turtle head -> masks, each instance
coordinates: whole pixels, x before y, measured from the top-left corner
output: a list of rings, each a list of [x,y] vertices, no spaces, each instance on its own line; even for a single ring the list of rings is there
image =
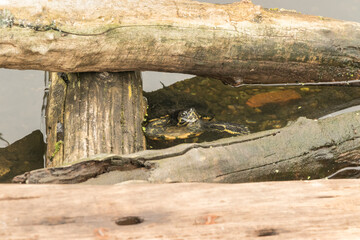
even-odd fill
[[[182,126],[197,122],[200,118],[199,114],[198,114],[194,108],[189,108],[191,109],[184,110],[179,112],[178,117],[178,125]]]

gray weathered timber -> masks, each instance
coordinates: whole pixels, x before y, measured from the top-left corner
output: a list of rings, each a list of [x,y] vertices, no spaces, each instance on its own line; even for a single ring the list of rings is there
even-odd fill
[[[342,21],[316,16],[310,16],[290,11],[264,9],[247,1],[223,5],[184,0],[166,1],[138,0],[134,1],[118,0],[75,0],[13,0],[0,3],[0,47],[0,67],[19,69],[38,69],[59,72],[124,71],[145,70],[188,73],[219,78],[233,85],[244,83],[260,83],[326,81],[358,79],[360,74],[360,23]]]
[[[2,240],[25,239],[37,239],[41,240],[56,239],[162,239],[290,239],[359,239],[360,231],[359,180],[318,180],[310,181],[272,182],[236,184],[139,184],[108,186],[50,185],[0,185],[0,235]],[[137,217],[144,222],[132,225],[117,225],[128,217]]]
[[[88,157],[95,154],[106,153],[127,154],[145,149],[145,141],[142,130],[142,123],[144,115],[144,105],[142,93],[142,82],[140,72],[131,72],[113,73],[103,72],[101,73],[79,73],[75,74],[51,73],[51,79],[50,94],[48,100],[48,105],[46,113],[47,139],[47,166],[57,166],[70,163],[78,159]]]
[[[223,139],[212,142],[193,144],[182,144],[171,148],[159,150],[148,150],[126,155],[100,155],[91,157],[84,162],[77,163],[73,165],[56,168],[35,170],[14,178],[13,182],[32,183],[75,183],[82,182],[90,184],[111,184],[131,180],[143,180],[154,183],[175,182],[214,182],[231,183],[255,181],[294,179],[302,179],[326,177],[341,167],[356,164],[360,153],[360,117],[359,112],[353,112],[317,121],[303,118],[298,119],[295,123],[281,129],[266,131],[250,135]],[[84,167],[91,164],[92,168]]]

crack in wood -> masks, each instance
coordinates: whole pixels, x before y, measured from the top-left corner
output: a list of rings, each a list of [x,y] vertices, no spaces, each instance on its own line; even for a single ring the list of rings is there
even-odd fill
[[[262,165],[249,168],[238,170],[226,173],[218,175],[215,176],[215,179],[230,175],[232,174],[239,173],[252,170],[259,169],[267,166],[274,165],[291,160],[295,158],[296,158],[300,157],[305,156],[310,153],[308,152],[306,152],[299,155],[277,161],[265,164]]]
[[[236,23],[233,21],[232,20],[231,15],[228,9],[224,11],[227,13],[229,20],[230,25],[234,27],[234,31],[239,32],[237,28]]]
[[[63,34],[79,36],[96,36],[103,35],[110,32],[115,30],[124,28],[151,27],[156,27],[163,28],[165,27],[177,29],[194,29],[194,27],[180,26],[173,25],[167,24],[162,24],[134,25],[124,25],[110,28],[98,33],[79,33],[62,30],[61,28],[56,27],[49,25],[45,25],[43,26],[48,28],[44,29],[38,29],[31,25],[22,25],[18,23],[14,23],[14,25],[13,26],[21,28],[28,28],[38,32],[45,32],[53,30]],[[202,30],[217,31],[238,32],[237,30],[222,28],[214,28],[201,26],[197,26],[196,29]],[[234,27],[232,24],[230,25]]]
[[[37,225],[54,226],[67,224],[74,223],[76,222],[76,219],[71,217],[49,217],[47,218],[46,218],[37,223],[33,223],[30,225]],[[82,216],[81,218],[83,218]]]
[[[326,149],[330,147],[332,147],[334,146],[330,144],[326,144],[315,148],[310,149],[310,151],[305,152],[296,156],[290,157],[292,158],[281,159],[281,160],[262,165],[244,169],[234,171],[218,175],[216,175],[215,179],[219,178],[233,174],[262,168],[268,166],[277,164],[292,160],[296,158],[303,157],[317,151],[322,149]],[[345,142],[350,142],[356,139],[360,138],[360,137],[355,137],[341,142],[337,144],[340,145],[347,143]],[[343,171],[341,170],[339,170],[339,171],[326,178],[328,178],[332,177],[341,172]],[[351,170],[357,169],[355,170],[360,170],[360,167],[356,167],[353,169],[350,169]],[[276,154],[275,153],[265,156],[268,157]]]
[[[40,196],[25,196],[23,197],[4,197],[0,198],[0,201],[7,201],[22,200],[26,200],[40,198]]]
[[[179,8],[175,0],[173,0],[173,3],[176,9],[177,18],[178,17],[180,17]]]
[[[0,42],[0,45],[6,45],[11,46],[15,48],[16,48],[18,47],[14,44],[10,42]]]
[[[250,138],[244,140],[234,141],[233,142],[216,144],[217,143],[207,145],[197,144],[192,144],[188,147],[182,150],[177,152],[150,157],[129,157],[115,156],[117,157],[112,156],[111,158],[116,158],[115,161],[118,159],[119,160],[132,160],[145,161],[143,162],[150,161],[155,161],[163,159],[168,158],[184,155],[185,154],[193,149],[202,148],[204,149],[221,147],[234,145],[235,144],[243,143],[247,142],[275,136],[281,132],[282,131],[278,131],[276,132],[264,135],[258,137]]]
[[[63,104],[62,109],[62,110],[64,114],[61,115],[61,119],[63,126],[63,130],[64,132],[63,135],[65,139],[66,128],[65,123],[65,119],[66,105],[67,107],[66,102],[67,98],[68,86],[69,82],[64,81],[65,83],[65,87],[64,91],[65,95]],[[60,161],[64,161],[65,159],[64,160],[65,152],[65,147],[63,144],[62,149],[62,160]],[[67,78],[67,80],[69,76],[65,73],[64,74],[65,74]],[[63,140],[65,143],[64,139]]]
[[[270,236],[279,235],[279,231],[277,229],[273,228],[266,228],[258,230],[255,233],[257,237],[265,237]]]

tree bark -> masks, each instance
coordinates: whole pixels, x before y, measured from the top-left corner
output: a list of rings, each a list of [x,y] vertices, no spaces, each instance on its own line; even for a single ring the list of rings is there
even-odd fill
[[[359,79],[360,73],[360,24],[316,16],[309,16],[291,11],[264,9],[247,1],[223,5],[198,2],[187,0],[164,1],[139,0],[135,1],[115,0],[78,1],[66,0],[61,1],[39,0],[0,2],[0,8],[4,9],[0,15],[0,47],[0,67],[19,69],[38,69],[59,72],[72,72],[148,70],[155,71],[178,72],[219,78],[228,83],[234,85],[245,83],[262,83],[326,81]]]
[[[358,239],[360,234],[359,222],[360,218],[358,201],[360,197],[358,180],[321,180],[319,181],[302,181],[237,184],[140,184],[109,186],[50,185],[0,185],[0,224],[0,235],[2,240],[19,239],[181,239],[265,239],[354,239]]]
[[[182,144],[171,148],[159,150],[148,150],[127,155],[101,155],[90,157],[86,161],[69,166],[57,168],[35,170],[14,178],[13,182],[28,183],[76,183],[83,182],[89,184],[113,184],[130,180],[142,180],[155,183],[174,182],[210,182],[233,183],[255,181],[282,180],[293,180],[321,178],[329,176],[337,170],[346,166],[357,166],[360,153],[360,124],[359,113],[348,113],[342,115],[317,121],[301,118],[293,124],[281,129],[266,131],[245,136],[223,139],[212,142],[193,144]]]
[[[145,149],[145,141],[142,130],[142,124],[144,113],[144,105],[143,101],[141,76],[139,72],[134,72],[112,73],[105,72],[101,73],[79,73],[75,74],[55,73],[51,73],[51,84],[47,112],[47,166],[59,166],[65,164],[69,164],[76,160],[96,154],[107,153],[127,154]]]

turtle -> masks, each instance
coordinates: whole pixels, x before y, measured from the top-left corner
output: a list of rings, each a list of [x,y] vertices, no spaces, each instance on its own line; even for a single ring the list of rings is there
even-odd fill
[[[245,126],[240,124],[223,122],[210,121],[213,119],[209,117],[203,117],[196,112],[195,108],[189,108],[189,109],[178,111],[171,115],[167,115],[157,118],[150,120],[144,129],[145,134],[147,138],[154,140],[169,140],[184,139],[196,137],[206,132],[215,132],[226,133],[229,135],[245,135],[250,133],[249,129]]]

